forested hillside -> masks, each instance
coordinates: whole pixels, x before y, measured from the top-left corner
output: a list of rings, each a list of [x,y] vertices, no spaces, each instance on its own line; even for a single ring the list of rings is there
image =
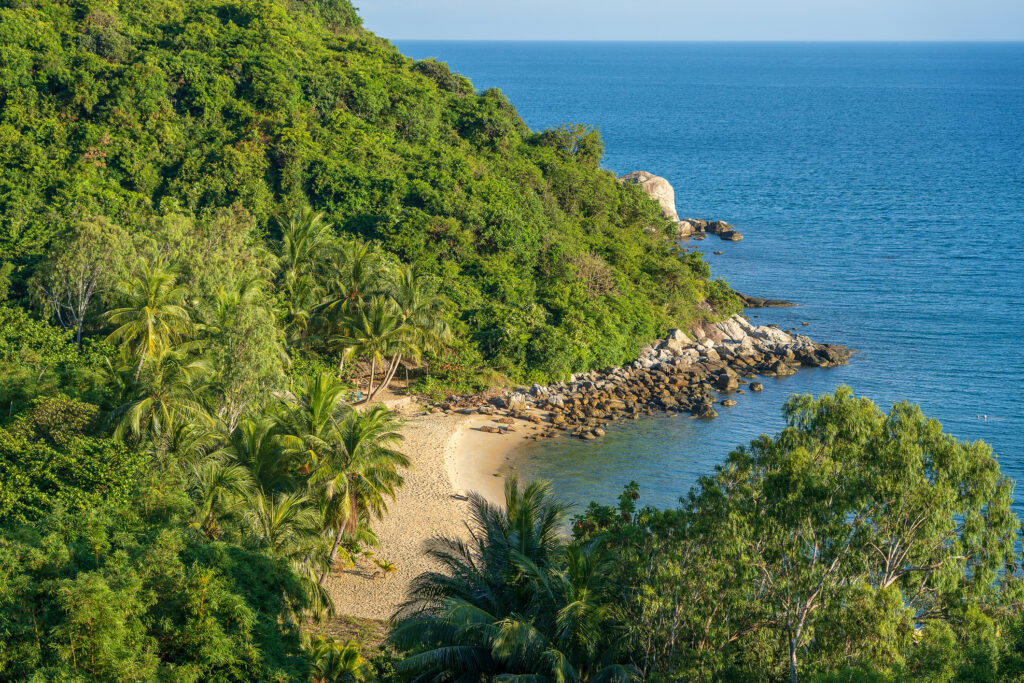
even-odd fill
[[[438,281],[459,367],[489,365],[515,381],[559,377],[568,372],[623,362],[666,328],[714,311],[699,304],[707,298],[722,313],[739,309],[726,286],[707,282],[709,270],[695,253],[682,258],[664,237],[671,232],[655,203],[599,168],[603,148],[597,132],[579,125],[532,133],[498,90],[477,93],[470,82],[436,61],[414,62],[363,28],[346,0],[62,2],[41,0],[4,3],[0,18],[0,248],[11,297],[49,317],[59,310],[39,294],[38,275],[68,250],[96,247],[77,239],[86,223],[100,242],[151,241],[182,284],[189,266],[167,244],[169,230],[204,263],[201,297],[229,284],[252,263],[273,272],[259,252],[276,252],[289,213],[306,206],[323,212],[334,236],[360,238]],[[282,310],[310,312],[336,294],[330,257],[321,255],[307,283],[272,292]],[[86,336],[105,330],[97,314],[112,304],[114,283],[138,270],[139,252],[109,262],[81,316]],[[332,355],[331,345],[312,339],[302,351]]]
[[[347,0],[0,0],[0,681],[690,681],[1024,681],[1024,585],[1012,486],[988,445],[958,441],[908,403],[885,412],[848,390],[787,402],[784,430],[739,448],[671,511],[640,507],[638,486],[628,484],[615,508],[595,503],[572,521],[544,484],[507,482],[504,508],[471,495],[458,519],[473,539],[436,537],[425,552],[439,562],[414,580],[406,603],[371,644],[347,639],[328,579],[362,562],[384,577],[397,570],[375,532],[413,466],[396,416],[375,400],[404,366],[429,394],[561,377],[573,371],[625,361],[667,327],[738,311],[739,300],[696,254],[681,253],[655,201],[601,169],[598,133],[579,125],[533,133],[498,91],[479,92],[440,62],[412,62],[363,28]]]
[[[0,680],[350,680],[393,671],[391,653],[367,663],[356,645],[317,634],[335,610],[325,579],[378,545],[373,529],[402,484],[406,460],[394,417],[382,405],[366,406],[405,364],[425,392],[481,388],[491,382],[555,378],[575,370],[623,361],[668,326],[732,311],[739,303],[724,283],[711,282],[700,256],[680,254],[656,203],[599,168],[601,145],[597,132],[579,126],[531,133],[499,91],[477,94],[469,82],[433,61],[415,63],[363,28],[346,0],[0,2]],[[374,559],[383,573],[396,569],[382,556]]]

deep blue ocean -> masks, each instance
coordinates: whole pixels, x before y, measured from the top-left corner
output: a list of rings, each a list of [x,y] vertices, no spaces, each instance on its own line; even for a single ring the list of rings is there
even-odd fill
[[[610,502],[627,481],[639,481],[645,501],[669,506],[739,444],[783,427],[780,408],[790,393],[822,394],[843,383],[885,408],[906,397],[960,438],[991,443],[1005,473],[1019,481],[1017,513],[1024,513],[1024,86],[1024,44],[906,44],[399,42],[397,47],[413,58],[436,57],[472,79],[478,89],[500,87],[534,130],[578,121],[599,127],[606,145],[605,167],[619,174],[643,169],[665,177],[674,185],[680,217],[719,218],[734,224],[747,238],[739,243],[696,241],[717,275],[744,293],[799,302],[799,308],[747,311],[754,322],[796,327],[819,341],[843,343],[860,351],[847,367],[825,370],[804,370],[791,377],[765,380],[764,393],[743,395],[714,422],[663,416],[619,425],[595,443],[564,439],[529,446],[520,475],[550,479],[558,493],[580,505],[596,498]]]

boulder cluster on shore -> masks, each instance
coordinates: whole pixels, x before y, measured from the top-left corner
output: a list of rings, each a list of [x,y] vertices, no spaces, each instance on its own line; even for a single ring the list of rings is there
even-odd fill
[[[716,404],[726,407],[737,403],[730,395],[743,392],[743,384],[753,391],[763,390],[761,382],[747,381],[758,376],[783,376],[793,374],[800,366],[831,367],[846,363],[854,351],[842,345],[820,344],[801,334],[791,335],[773,326],[755,326],[739,314],[719,323],[701,322],[686,333],[678,329],[643,349],[636,360],[628,364],[571,376],[570,381],[507,392],[496,396],[456,396],[434,405],[430,410],[495,416],[495,424],[482,429],[499,433],[513,432],[516,419],[546,426],[536,438],[551,438],[562,432],[587,440],[604,436],[604,425],[619,419],[635,419],[658,412],[683,413],[706,419],[717,417]]]
[[[709,221],[702,219],[688,218],[679,220],[676,224],[678,238],[684,238],[694,236],[701,237],[706,234],[715,235],[726,241],[743,241],[743,235],[736,230],[734,226],[724,221],[718,220]]]
[[[693,237],[698,240],[704,239],[706,234],[714,234],[727,241],[741,241],[744,237],[731,224],[718,220],[708,220],[692,218],[680,219],[676,210],[674,188],[666,179],[646,171],[635,171],[619,178],[619,183],[635,185],[653,199],[658,202],[664,216],[673,221],[677,228],[677,239]]]

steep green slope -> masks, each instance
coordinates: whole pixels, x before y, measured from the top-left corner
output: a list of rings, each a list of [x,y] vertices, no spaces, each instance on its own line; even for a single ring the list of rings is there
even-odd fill
[[[337,229],[376,241],[401,259],[442,278],[454,328],[472,358],[478,349],[487,363],[516,379],[542,378],[624,361],[665,328],[694,318],[706,297],[722,313],[739,305],[722,283],[707,283],[708,269],[696,254],[683,258],[665,239],[670,229],[654,202],[599,168],[602,146],[596,131],[574,126],[532,134],[500,91],[475,92],[469,81],[434,61],[414,62],[363,28],[346,0],[182,0],[3,1],[0,8],[0,251],[15,268],[13,296],[22,294],[35,262],[81,220],[100,215],[132,231],[143,230],[153,215],[190,213],[199,221],[230,205],[271,241],[277,237],[276,220],[303,203],[324,211]]]

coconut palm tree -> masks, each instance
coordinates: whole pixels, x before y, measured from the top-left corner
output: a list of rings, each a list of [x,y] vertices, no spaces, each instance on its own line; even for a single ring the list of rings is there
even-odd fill
[[[323,305],[323,311],[327,313],[336,310],[351,312],[360,306],[373,295],[381,291],[384,278],[384,261],[379,249],[370,243],[359,240],[348,240],[336,250],[332,275],[334,289],[333,296]]]
[[[159,450],[165,447],[176,431],[190,422],[198,422],[212,426],[212,420],[206,412],[201,399],[202,390],[198,382],[211,371],[208,364],[201,359],[192,358],[186,353],[174,348],[161,348],[146,366],[145,371],[132,386],[127,400],[111,416],[118,421],[114,435],[119,438],[132,438],[139,440],[148,435]]]
[[[403,331],[390,346],[394,351],[377,392],[385,390],[392,380],[404,357],[410,358],[419,364],[423,353],[439,350],[450,338],[451,332],[443,312],[444,301],[437,292],[434,281],[419,274],[411,266],[405,265],[396,269],[392,276],[390,288],[392,297],[399,309]],[[366,400],[372,400],[374,393]]]
[[[146,263],[133,278],[119,282],[115,290],[125,305],[111,310],[105,314],[106,321],[118,327],[106,338],[108,342],[121,345],[131,350],[138,360],[135,375],[138,379],[144,363],[153,359],[163,350],[191,336],[193,326],[189,314],[182,304],[186,294],[185,289],[175,284],[176,275],[172,272]]]
[[[334,610],[330,595],[320,584],[318,577],[326,558],[325,544],[316,507],[303,492],[282,493],[272,497],[257,489],[250,499],[245,515],[252,533],[266,551],[289,562],[301,581],[313,612],[318,616]]]
[[[295,400],[283,400],[276,416],[281,434],[281,443],[286,455],[299,465],[302,474],[307,474],[333,449],[337,426],[346,408],[344,399],[349,387],[329,373],[321,373],[315,377],[297,381],[293,387]]]
[[[195,509],[192,516],[191,526],[200,529],[209,539],[216,539],[221,535],[224,521],[232,517],[244,508],[252,491],[254,484],[251,474],[244,466],[222,461],[216,458],[210,458],[205,461],[192,467],[189,477],[189,489],[195,503]]]
[[[410,328],[403,323],[401,311],[392,298],[381,296],[374,296],[354,313],[350,321],[350,336],[344,340],[344,344],[351,347],[357,355],[370,358],[370,379],[365,402],[375,395],[374,384],[377,367],[384,371],[386,358],[396,353],[400,345],[409,342]]]
[[[295,345],[306,338],[309,334],[319,300],[323,294],[323,288],[319,285],[314,277],[307,275],[297,276],[293,273],[288,273],[283,277],[280,289],[281,295],[281,304],[278,311],[283,318],[283,327],[289,340]]]
[[[428,551],[443,569],[422,574],[414,582],[409,600],[396,615],[390,641],[407,655],[398,668],[418,681],[495,680],[521,678],[533,681],[628,681],[636,677],[634,668],[620,662],[616,642],[621,640],[613,612],[607,560],[596,543],[568,546],[560,535],[567,508],[552,499],[548,486],[534,482],[521,492],[514,478],[506,482],[504,511],[476,495],[471,496],[471,541],[454,538],[436,538]]]
[[[320,320],[319,330],[320,342],[329,348],[333,348],[339,355],[339,375],[344,369],[344,363],[353,353],[351,334],[352,323],[370,296],[380,292],[384,279],[384,262],[379,250],[371,244],[358,240],[349,240],[339,245],[334,252],[333,266],[331,274],[331,294],[313,310]]]
[[[304,338],[307,334],[314,309],[323,293],[323,289],[318,284],[318,275],[322,275],[326,265],[326,258],[335,243],[332,224],[326,221],[322,212],[315,212],[307,206],[294,211],[289,215],[287,223],[280,224],[282,236],[280,250],[278,257],[279,289],[282,295],[286,326],[291,338]]]
[[[313,683],[356,683],[373,680],[373,667],[360,653],[358,645],[353,639],[342,643],[329,636],[315,635],[308,647],[313,663]]]
[[[235,428],[229,431],[223,424],[218,431],[219,443],[210,453],[210,457],[227,461],[245,467],[251,476],[254,486],[269,494],[295,490],[299,487],[301,478],[297,471],[300,464],[290,457],[282,443],[281,424],[275,415],[248,415],[242,417]]]
[[[287,223],[279,223],[282,235],[278,264],[280,272],[285,279],[290,273],[293,278],[314,274],[320,267],[323,259],[333,245],[334,237],[332,224],[326,220],[323,213],[314,211],[308,206],[294,210],[288,217]]]
[[[403,479],[397,470],[410,464],[407,458],[393,447],[403,439],[395,429],[395,421],[389,410],[378,404],[362,412],[350,410],[335,430],[334,448],[321,458],[310,479],[311,485],[322,488],[326,496],[325,519],[332,528],[334,539],[328,558],[328,567],[332,566],[346,534],[352,536],[357,532],[360,520],[382,517],[386,510],[386,498],[393,498]],[[320,578],[321,583],[326,579],[326,571]]]

